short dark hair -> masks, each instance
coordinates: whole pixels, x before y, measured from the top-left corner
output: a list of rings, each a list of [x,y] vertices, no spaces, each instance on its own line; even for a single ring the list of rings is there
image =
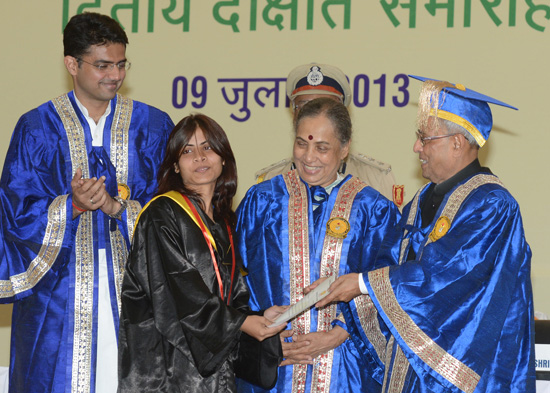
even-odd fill
[[[352,132],[352,122],[348,111],[345,105],[331,98],[325,97],[321,97],[308,102],[301,108],[296,118],[294,125],[294,131],[296,132],[301,121],[303,119],[307,117],[316,117],[320,115],[325,115],[330,120],[334,127],[336,132],[336,136],[342,145],[344,145],[350,141]]]
[[[114,43],[128,45],[128,39],[126,34],[118,22],[108,16],[97,13],[86,12],[74,16],[70,19],[64,30],[63,36],[64,52],[64,56],[71,56],[78,58],[87,53],[92,45],[96,45],[100,46]]]
[[[192,114],[184,118],[175,126],[170,135],[165,155],[158,174],[158,195],[174,190],[184,194],[202,206],[202,200],[200,195],[186,187],[180,175],[174,171],[174,164],[178,163],[183,150],[189,143],[198,127],[202,130],[205,138],[214,152],[221,157],[224,162],[222,172],[217,180],[212,201],[215,215],[228,221],[231,225],[235,225],[235,214],[232,209],[232,201],[237,189],[237,171],[235,158],[226,134],[220,125],[208,116],[201,114]]]

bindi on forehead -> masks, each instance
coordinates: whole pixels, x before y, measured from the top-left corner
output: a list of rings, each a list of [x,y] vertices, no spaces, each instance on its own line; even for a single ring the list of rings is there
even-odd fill
[[[309,135],[308,138],[309,140],[313,140],[313,136],[311,135]]]

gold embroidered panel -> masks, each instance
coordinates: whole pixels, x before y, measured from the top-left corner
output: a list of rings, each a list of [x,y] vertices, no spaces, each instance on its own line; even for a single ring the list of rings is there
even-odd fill
[[[386,365],[390,365],[393,354],[393,351],[395,340],[393,336],[390,336],[387,345],[385,352],[384,364]],[[388,381],[390,377],[389,372],[390,372],[390,368],[386,366],[386,367],[384,371],[384,375],[382,392],[386,392]],[[391,392],[394,393],[396,392]]]
[[[330,215],[330,219],[342,219],[349,224],[351,209],[357,193],[367,185],[354,176],[339,188],[335,203]],[[326,277],[339,273],[342,248],[345,237],[337,236],[330,236],[328,229],[324,239],[321,261],[321,268],[320,277]],[[317,357],[312,378],[312,392],[323,393],[329,393],[330,387],[334,350],[331,350]],[[317,331],[328,331],[332,329],[332,321],[336,319],[337,305],[332,304],[318,310],[318,322]]]
[[[110,232],[111,251],[112,249],[113,269],[117,302],[119,315],[120,315],[121,311],[121,294],[122,284],[124,272],[124,265],[128,255],[128,251],[125,240],[119,230]]]
[[[133,107],[133,101],[130,99],[119,94],[117,94],[117,104],[115,109],[113,121],[111,129],[111,150],[110,155],[111,161],[116,170],[117,183],[127,184],[128,180],[128,156],[129,130]]]
[[[0,280],[0,298],[7,298],[33,288],[44,276],[50,269],[58,256],[62,246],[66,228],[67,195],[62,195],[55,198],[48,208],[48,221],[46,225],[45,233],[42,241],[42,245],[37,255],[31,262],[28,268],[25,272],[12,276],[7,280]]]
[[[136,200],[129,200],[128,205],[126,211],[127,221],[127,225],[129,236],[130,242],[133,238],[134,231],[137,223],[138,218],[142,208],[141,204]]]
[[[76,257],[75,272],[75,299],[74,322],[73,360],[72,369],[72,392],[89,392],[91,383],[91,359],[93,340],[92,341],[93,319],[94,269],[93,230],[92,212],[86,212],[81,215],[75,241],[75,253]]]
[[[288,214],[289,242],[290,292],[292,305],[303,297],[303,289],[310,284],[310,273],[309,216],[309,198],[305,184],[300,180],[296,171],[291,171],[283,175],[289,196],[289,210]],[[324,237],[320,268],[320,277],[326,277],[338,273],[344,237],[328,235]],[[340,218],[347,221],[350,215],[354,199],[358,192],[367,185],[356,178],[352,178],[340,187],[330,218]],[[311,392],[328,393],[330,389],[332,366],[334,351],[332,350],[316,358],[312,378]],[[322,332],[332,329],[331,323],[336,317],[336,305],[330,305],[318,311],[318,318],[317,331]],[[292,392],[303,392],[305,388],[307,365],[294,365]],[[305,334],[310,332],[311,317],[310,312],[305,312],[292,321],[292,328],[300,334]]]
[[[377,318],[378,312],[374,304],[368,295],[361,295],[353,299],[355,303],[361,326],[370,343],[372,344],[380,360],[385,364],[386,339],[382,332]]]
[[[61,120],[65,129],[68,139],[69,146],[72,165],[72,173],[73,177],[79,167],[82,171],[82,178],[90,178],[88,163],[88,157],[83,129],[67,94],[65,94],[56,98],[52,101]]]
[[[134,101],[117,93],[117,102],[111,129],[110,158],[112,163],[116,170],[117,184],[128,184],[129,158],[129,133]],[[124,271],[124,265],[128,254],[128,250],[124,239],[117,225],[115,231],[109,231],[112,254],[112,264],[114,275],[117,305],[120,315],[121,307],[121,290]],[[129,201],[134,203],[129,203],[126,212],[126,222],[130,240],[132,237],[137,216],[135,204],[139,205],[138,201]]]
[[[309,235],[308,204],[307,191],[304,184],[299,178],[295,170],[283,175],[289,195],[288,212],[289,249],[290,289],[290,301],[292,305],[303,297],[303,289],[310,284],[309,257]],[[307,373],[307,365],[295,364],[293,367],[293,379],[292,392],[303,392],[305,388],[305,384]],[[310,312],[304,312],[292,321],[292,328],[296,334],[305,334],[310,332]]]
[[[389,267],[368,272],[369,281],[376,297],[379,301],[385,313],[392,322],[393,325],[408,347],[424,362],[431,368],[457,387],[467,393],[473,393],[476,386],[479,381],[480,376],[459,360],[449,354],[419,328],[405,311],[401,307],[397,301],[393,292],[389,278]]]
[[[399,345],[394,345],[393,348],[395,348],[394,358],[391,369],[391,374],[387,380],[385,377],[385,383],[383,389],[384,392],[386,388],[386,383],[388,384],[387,393],[399,393],[403,392],[405,381],[409,367],[409,363],[407,359]],[[395,343],[392,339],[392,345]],[[388,372],[388,367],[385,371]]]
[[[73,323],[74,327],[74,338],[72,356],[72,379],[71,384],[73,392],[89,392],[91,384],[91,366],[93,318],[94,272],[93,227],[92,212],[88,211],[80,215],[78,228],[76,234],[74,246],[76,262],[75,267],[75,291]],[[52,100],[63,123],[69,144],[73,175],[79,167],[82,171],[82,177],[90,178],[87,149],[86,148],[84,130],[80,122],[67,94]]]

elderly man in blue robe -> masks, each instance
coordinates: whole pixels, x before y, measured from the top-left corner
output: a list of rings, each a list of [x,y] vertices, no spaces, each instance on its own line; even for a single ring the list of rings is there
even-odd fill
[[[413,76],[423,82],[419,103],[418,130],[414,150],[419,156],[423,176],[432,182],[421,188],[404,210],[400,225],[384,240],[376,264],[388,266],[367,272],[342,276],[331,285],[329,295],[316,305],[320,307],[334,301],[352,301],[343,307],[348,329],[370,372],[383,383],[382,392],[481,392],[518,393],[535,392],[535,374],[533,328],[534,318],[530,272],[531,250],[525,239],[519,205],[496,175],[479,164],[478,151],[486,142],[492,127],[492,115],[488,103],[510,106],[460,85]]]

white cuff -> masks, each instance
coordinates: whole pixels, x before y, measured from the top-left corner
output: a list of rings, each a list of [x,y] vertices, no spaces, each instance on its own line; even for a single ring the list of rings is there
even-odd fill
[[[358,279],[359,281],[359,287],[362,294],[368,294],[368,290],[363,279],[363,273],[359,273]]]

